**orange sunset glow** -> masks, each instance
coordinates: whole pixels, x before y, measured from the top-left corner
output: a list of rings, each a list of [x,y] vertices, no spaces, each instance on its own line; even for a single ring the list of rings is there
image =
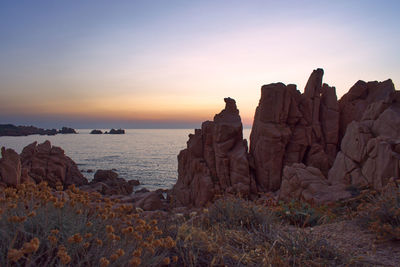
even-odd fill
[[[397,83],[400,79],[400,63],[396,45],[399,41],[399,30],[392,21],[396,19],[392,9],[370,3],[360,6],[355,3],[350,3],[313,5],[309,2],[302,3],[292,2],[288,5],[271,1],[255,1],[250,4],[236,2],[232,5],[225,5],[222,1],[151,7],[143,3],[126,3],[108,8],[101,4],[93,8],[93,4],[85,3],[79,11],[66,3],[55,6],[44,6],[37,14],[30,12],[29,7],[7,6],[3,4],[2,15],[3,24],[12,25],[1,29],[6,40],[0,44],[1,61],[0,66],[0,119],[4,122],[44,124],[49,127],[61,121],[79,127],[90,127],[91,120],[107,120],[124,121],[124,127],[145,127],[138,122],[147,121],[181,121],[179,127],[185,127],[188,121],[195,125],[220,111],[223,106],[223,98],[228,96],[236,99],[245,126],[251,125],[262,85],[278,81],[297,84],[298,90],[302,91],[311,70],[321,66],[325,71],[324,82],[336,87],[338,96],[343,95],[358,79],[369,80],[384,80],[390,77]],[[374,9],[378,9],[375,16],[367,15]],[[91,10],[90,15],[86,16],[85,10]],[[380,14],[385,14],[385,19],[379,19]],[[47,22],[48,27],[41,28]],[[50,116],[54,119],[44,119]]]

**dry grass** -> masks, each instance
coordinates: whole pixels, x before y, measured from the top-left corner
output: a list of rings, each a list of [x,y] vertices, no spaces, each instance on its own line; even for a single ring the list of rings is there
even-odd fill
[[[400,241],[400,183],[392,180],[384,189],[380,194],[376,194],[375,192],[368,194],[364,201],[359,204],[358,211],[360,222],[367,225],[376,235],[379,242],[392,241]]]
[[[121,205],[116,202],[96,194],[90,194],[83,192],[72,186],[67,190],[52,191],[44,182],[38,185],[32,184],[22,184],[17,189],[11,188],[5,189],[4,194],[0,201],[1,212],[0,227],[0,266],[56,266],[60,265],[83,266],[129,266],[158,266],[172,259],[171,248],[175,246],[175,241],[170,237],[164,235],[157,225],[157,221],[144,221],[130,205]]]
[[[380,195],[373,193],[364,193],[352,201],[331,206],[318,206],[299,202],[281,203],[271,202],[260,204],[239,198],[221,198],[205,209],[182,216],[178,214],[163,215],[156,220],[146,219],[130,205],[125,205],[99,195],[83,192],[73,186],[65,190],[59,185],[56,190],[50,189],[45,183],[37,184],[24,184],[16,188],[6,188],[0,196],[0,266],[7,266],[225,266],[364,266],[363,262],[345,254],[342,249],[332,242],[333,238],[325,229],[335,229],[337,222],[349,217],[362,219],[377,235],[380,240],[398,240],[400,198],[398,184]],[[310,227],[316,227],[321,230],[312,232]],[[354,207],[357,202],[358,209]]]

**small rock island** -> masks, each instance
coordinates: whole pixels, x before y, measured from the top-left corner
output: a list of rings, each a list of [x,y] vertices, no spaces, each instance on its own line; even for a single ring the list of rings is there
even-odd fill
[[[91,131],[90,134],[103,134],[103,132],[101,130],[95,129]]]

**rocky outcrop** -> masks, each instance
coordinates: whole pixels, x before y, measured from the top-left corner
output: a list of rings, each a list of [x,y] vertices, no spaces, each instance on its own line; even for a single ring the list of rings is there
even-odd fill
[[[77,134],[76,130],[72,128],[66,127],[61,127],[63,128],[59,130],[58,133],[63,134]]]
[[[360,121],[365,111],[370,104],[381,101],[386,102],[388,101],[391,95],[395,90],[392,82],[389,78],[387,81],[381,82],[374,81],[372,82],[365,82],[360,80],[351,87],[348,93],[347,93],[339,100],[340,118],[340,135],[342,138],[345,134],[348,125],[353,121]]]
[[[226,100],[227,107],[211,121],[204,122],[201,129],[195,130],[195,134],[189,136],[187,149],[181,151],[178,157],[179,178],[174,190],[177,202],[183,205],[201,206],[213,199],[214,195],[226,193],[240,193],[245,196],[257,192],[274,192],[279,199],[287,200],[292,199],[303,200],[319,203],[331,202],[352,196],[346,189],[367,185],[379,190],[388,183],[390,177],[399,177],[400,143],[400,94],[396,92],[391,80],[380,82],[367,82],[359,81],[338,101],[334,87],[322,83],[323,69],[313,70],[302,94],[297,90],[295,85],[279,83],[275,83],[262,86],[259,104],[256,110],[250,138],[250,152],[246,155],[247,144],[242,140],[240,118],[233,100]]]
[[[102,134],[104,133],[100,130],[95,129],[91,131],[90,134]]]
[[[253,168],[256,174],[257,185],[260,191],[276,191],[280,188],[282,180],[282,172],[285,165],[290,165],[294,163],[303,163],[309,166],[314,166],[326,174],[331,166],[337,153],[337,148],[339,125],[339,112],[335,88],[322,83],[323,69],[318,69],[313,71],[302,94],[297,90],[295,85],[286,85],[279,83],[264,85],[261,89],[261,98],[255,114],[250,140],[250,153],[254,162]]]
[[[87,179],[79,171],[75,162],[65,155],[64,150],[59,147],[53,146],[48,140],[43,143],[38,145],[37,142],[32,143],[24,148],[20,155],[22,168],[22,173],[25,173],[28,178],[33,180],[38,183],[46,180],[51,187],[55,187],[59,180],[62,184],[66,186],[74,184],[78,186],[88,183]]]
[[[15,186],[23,182],[34,182],[39,183],[42,181],[46,181],[51,187],[56,188],[56,186],[59,182],[66,187],[73,184],[78,185],[83,185],[88,183],[87,179],[79,171],[75,162],[65,155],[64,151],[60,147],[52,146],[48,140],[43,143],[38,145],[37,142],[32,143],[24,148],[19,156],[14,150],[2,148],[2,157],[0,160],[0,181],[9,186]]]
[[[97,170],[92,181],[87,185],[81,187],[82,190],[89,191],[96,191],[104,195],[130,195],[133,191],[133,187],[139,183],[135,180],[131,181],[126,181],[125,179],[118,177],[117,173],[111,170]]]
[[[112,129],[108,132],[105,132],[105,134],[125,134],[125,130],[123,129]]]
[[[2,158],[0,160],[0,182],[4,183],[7,186],[14,186],[18,185],[21,181],[21,164],[19,155],[13,150],[11,149],[5,149],[3,146],[1,149],[1,154]]]
[[[203,122],[201,129],[196,129],[194,134],[190,134],[187,144],[187,148],[181,151],[178,156],[178,180],[173,189],[173,194],[178,205],[191,206],[201,206],[212,200],[216,194],[228,193],[239,194],[246,196],[256,192],[255,181],[250,177],[249,164],[247,154],[247,142],[243,139],[241,119],[235,101],[230,98],[225,98],[226,108],[215,116],[213,121],[209,121]]]
[[[333,184],[344,183],[359,186],[369,185],[380,191],[388,182],[391,177],[398,177],[400,173],[399,165],[400,155],[400,93],[395,91],[393,84],[389,86],[386,81],[384,87],[377,86],[384,92],[373,91],[378,97],[378,101],[372,103],[367,106],[359,121],[353,121],[347,125],[347,129],[341,144],[341,150],[336,158],[333,166],[329,172],[328,179]],[[390,95],[386,95],[388,88],[392,88]],[[381,100],[381,95],[385,95],[385,99]]]

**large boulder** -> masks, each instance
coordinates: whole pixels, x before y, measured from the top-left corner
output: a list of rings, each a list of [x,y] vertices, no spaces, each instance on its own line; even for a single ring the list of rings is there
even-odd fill
[[[134,198],[133,196],[134,201],[134,205],[136,208],[140,208],[144,210],[145,211],[149,211],[160,210],[164,208],[164,206],[160,196],[157,192],[153,191],[151,192],[141,193],[135,194]]]
[[[2,158],[0,160],[0,182],[4,183],[8,186],[14,186],[18,185],[21,181],[21,167],[20,156],[14,150],[10,149],[5,149],[3,146],[1,149],[1,154]]]
[[[281,187],[279,193],[279,199],[289,201],[293,199],[316,203],[319,204],[332,202],[351,197],[351,193],[346,190],[346,184],[337,184],[333,185],[327,180],[319,169],[310,166],[308,167],[301,163],[294,163],[293,165],[284,167]]]
[[[54,188],[59,181],[64,185],[67,186],[74,184],[78,186],[83,185],[88,183],[87,179],[82,175],[74,161],[64,154],[64,150],[59,147],[53,146],[48,140],[43,143],[38,145],[37,142],[32,143],[24,148],[20,155],[21,159],[22,168],[28,178],[32,179],[38,183],[42,181],[47,181],[50,186]]]
[[[178,180],[173,189],[173,194],[175,198],[177,205],[192,206],[202,206],[211,201],[216,194],[230,193],[235,194],[239,194],[245,197],[249,197],[252,193],[256,193],[255,182],[251,177],[250,172],[247,151],[247,141],[243,140],[242,125],[240,116],[234,99],[228,98],[224,98],[226,105],[224,110],[214,116],[214,120],[204,122],[201,129],[196,129],[194,134],[190,134],[187,144],[187,148],[181,151],[178,156]]]
[[[104,195],[129,195],[133,192],[134,182],[129,182],[122,178],[118,177],[117,173],[111,170],[97,170],[92,181],[87,185],[81,187],[82,190],[89,191],[96,191]]]

